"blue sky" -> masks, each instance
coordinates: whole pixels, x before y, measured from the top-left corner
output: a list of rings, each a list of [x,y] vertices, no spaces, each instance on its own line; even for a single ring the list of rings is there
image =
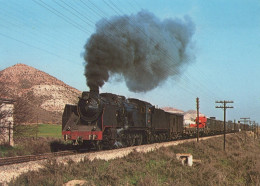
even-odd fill
[[[95,30],[95,23],[102,18],[126,14],[134,14],[143,9],[150,11],[161,19],[178,17],[182,18],[186,15],[190,16],[196,26],[196,31],[193,38],[195,45],[194,52],[196,59],[184,70],[183,74],[176,79],[170,79],[159,87],[147,93],[133,93],[128,90],[124,83],[111,80],[102,87],[101,92],[110,92],[123,95],[127,97],[133,97],[145,100],[161,107],[170,106],[184,110],[195,109],[196,103],[196,97],[200,97],[200,111],[208,116],[215,116],[219,119],[223,119],[223,110],[215,108],[215,100],[234,100],[234,109],[227,109],[227,118],[231,120],[243,117],[248,117],[260,123],[260,89],[259,85],[260,75],[260,0],[213,0],[209,1],[179,0],[94,0],[23,0],[19,1],[11,0],[0,0],[0,70],[19,63],[23,63],[44,71],[81,91],[88,90],[84,73],[84,60],[82,56],[85,43]]]

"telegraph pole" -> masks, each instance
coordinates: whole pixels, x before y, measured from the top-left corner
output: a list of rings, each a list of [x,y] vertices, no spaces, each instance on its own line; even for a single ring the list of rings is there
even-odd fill
[[[244,121],[243,120],[244,126],[245,138],[245,142],[246,140],[246,128],[245,124],[250,120],[250,117],[246,117],[242,118],[239,119],[245,120]]]
[[[243,121],[244,125],[244,131],[245,129],[245,125],[249,120],[250,122],[250,117],[246,117],[242,118],[239,118],[245,121]]]
[[[253,129],[254,141],[255,139],[256,128],[255,125],[255,121],[253,121],[253,128],[251,129]]]
[[[196,122],[197,126],[197,142],[199,142],[199,99],[197,96],[196,100],[197,110],[197,118]]]
[[[235,108],[232,106],[228,106],[225,104],[230,103],[235,103],[233,101],[229,101],[223,100],[225,101],[217,101],[214,103],[220,103],[223,105],[221,106],[216,106],[216,108],[220,108],[224,109],[224,151],[225,149],[226,135],[226,109],[229,108]]]
[[[257,129],[257,134],[256,132],[257,138],[258,140],[258,123],[256,123],[257,128],[256,126]]]
[[[236,120],[234,118],[234,122],[233,131],[235,132]]]

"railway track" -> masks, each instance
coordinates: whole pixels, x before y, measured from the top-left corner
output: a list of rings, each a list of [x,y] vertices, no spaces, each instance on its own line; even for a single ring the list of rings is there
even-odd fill
[[[61,152],[47,153],[36,155],[32,155],[20,156],[12,157],[0,158],[0,166],[7,165],[9,165],[14,164],[27,162],[40,160],[47,159],[53,157],[57,157],[62,156],[71,155],[76,153],[76,151],[59,151]]]
[[[92,152],[92,151],[86,151],[86,149],[78,149],[76,152],[76,150],[58,151],[60,152],[47,153],[36,155],[32,155],[20,156],[12,157],[0,158],[0,166],[15,164],[27,162],[33,161],[42,160],[54,157],[60,157],[68,155],[79,154],[83,152]],[[196,138],[192,137],[190,138],[182,138],[184,139],[168,142],[161,142],[162,145],[163,144],[165,144],[170,143],[168,144],[175,143],[181,143],[185,141],[196,140]],[[214,136],[207,136],[203,137],[206,139],[208,137],[214,137]],[[152,144],[145,144],[147,145],[142,145],[145,146],[154,145]],[[134,146],[131,148],[135,148],[139,146]],[[123,152],[124,149],[125,148],[121,148]],[[216,137],[220,135],[215,135],[215,137]],[[161,144],[160,143],[153,143],[156,144]],[[103,151],[98,151],[101,152]]]
[[[92,161],[96,159],[99,159],[107,161],[118,158],[122,158],[133,152],[145,153],[153,151],[158,149],[162,147],[168,147],[185,143],[190,142],[194,142],[198,139],[194,138],[189,139],[185,139],[167,142],[150,144],[129,147],[110,150],[101,151],[97,151],[82,153],[74,153],[70,151],[67,153],[65,150],[57,153],[61,155],[56,155],[58,163],[63,163],[69,160],[71,160],[78,163],[86,159]],[[11,180],[20,176],[20,175],[29,171],[35,171],[45,167],[41,163],[37,162],[35,158],[35,161],[26,163],[19,163],[11,165],[6,164],[6,166],[0,166],[0,186],[3,182],[7,185]],[[224,135],[216,135],[214,136],[201,137],[199,141],[217,137],[221,137]],[[234,134],[230,133],[232,134],[227,134],[227,137]],[[51,153],[48,153],[53,155],[51,157],[56,156]],[[0,161],[3,159],[8,159],[3,157]],[[63,157],[61,154],[59,153],[63,153]],[[49,157],[45,157],[45,159],[47,158]],[[46,155],[48,154],[43,154]]]

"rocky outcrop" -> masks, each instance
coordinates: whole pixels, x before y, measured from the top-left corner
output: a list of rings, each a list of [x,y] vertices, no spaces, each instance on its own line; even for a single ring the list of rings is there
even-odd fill
[[[26,98],[26,104],[31,108],[27,114],[32,116],[28,119],[28,123],[44,122],[51,123],[61,123],[62,112],[64,108],[65,104],[75,104],[78,97],[81,93],[80,91],[68,85],[54,77],[44,72],[24,64],[17,64],[15,65],[0,71],[0,84],[5,90],[4,95],[2,92],[0,96],[7,96],[15,100],[19,98]]]

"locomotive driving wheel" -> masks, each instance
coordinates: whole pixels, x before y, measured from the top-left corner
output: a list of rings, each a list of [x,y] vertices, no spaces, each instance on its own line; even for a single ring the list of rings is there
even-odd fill
[[[113,149],[116,141],[112,136],[112,132],[110,128],[107,128],[104,133],[103,140],[104,138],[104,147],[107,149]]]
[[[103,143],[100,141],[95,141],[94,144],[95,149],[99,151],[103,149]]]
[[[125,135],[124,141],[123,141],[126,147],[127,146],[133,146],[135,143],[135,139],[133,134],[129,134]]]
[[[141,133],[139,134],[137,134],[135,140],[135,145],[141,145],[143,141],[143,137]]]

